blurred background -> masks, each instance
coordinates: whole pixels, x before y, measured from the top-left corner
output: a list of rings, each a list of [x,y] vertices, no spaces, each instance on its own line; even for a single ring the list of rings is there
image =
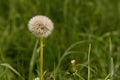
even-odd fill
[[[71,59],[75,59],[76,60],[76,64],[81,64],[87,66],[87,59],[89,44],[90,42],[92,46],[90,59],[91,57],[91,69],[92,67],[91,75],[91,79],[94,80],[102,80],[109,74],[110,70],[110,62],[111,58],[113,62],[113,74],[114,80],[120,80],[120,26],[120,0],[0,0],[0,64],[7,63],[9,64],[19,72],[25,79],[26,80],[28,80],[28,75],[31,59],[37,38],[29,32],[28,27],[28,21],[29,21],[31,17],[38,15],[44,15],[49,17],[54,23],[54,29],[52,33],[49,37],[45,39],[44,56],[44,71],[46,71],[49,73],[54,72],[54,70],[58,64],[59,61],[61,57],[68,48],[73,44],[74,44],[79,41],[86,41],[74,47],[71,51],[77,51],[77,53],[73,53],[69,55],[66,56],[62,61],[60,67],[60,71],[59,75],[62,76],[67,70],[69,66],[69,63]],[[0,66],[0,80],[21,80],[15,73],[8,69],[2,66]],[[87,79],[87,68],[79,65],[78,70],[79,74],[86,79]],[[35,61],[33,69],[33,77],[37,76],[38,57]],[[65,79],[59,78],[57,79],[59,80],[63,80]],[[37,54],[38,50],[37,48],[36,55]]]

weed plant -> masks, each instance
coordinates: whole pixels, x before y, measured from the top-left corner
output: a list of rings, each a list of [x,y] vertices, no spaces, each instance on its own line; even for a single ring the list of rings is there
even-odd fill
[[[58,80],[68,80],[72,78],[67,73],[70,67],[70,61],[74,59],[76,61],[76,65],[77,72],[75,75],[74,80],[120,80],[120,0],[0,0],[0,80],[33,80],[34,78],[39,76],[39,41],[29,32],[27,24],[29,20],[32,16],[39,15],[45,15],[49,17],[54,23],[54,29],[52,35],[45,39],[44,50],[44,68],[43,66],[44,72],[44,79],[47,80],[53,79]]]

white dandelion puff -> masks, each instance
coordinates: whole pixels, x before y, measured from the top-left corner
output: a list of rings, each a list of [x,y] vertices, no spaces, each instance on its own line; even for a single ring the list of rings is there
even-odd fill
[[[53,28],[53,23],[48,17],[40,15],[36,16],[30,19],[29,24],[28,22],[28,27],[31,33],[32,32],[35,36],[40,37],[46,37],[51,34],[52,31],[54,27]]]

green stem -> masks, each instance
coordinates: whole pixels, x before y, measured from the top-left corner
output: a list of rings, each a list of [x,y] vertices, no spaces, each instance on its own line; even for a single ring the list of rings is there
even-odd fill
[[[40,41],[40,80],[42,80],[43,76],[43,38],[41,36]]]
[[[109,67],[110,65],[109,70],[110,76],[110,80],[113,80],[114,74],[114,64],[112,54],[112,45],[111,36],[109,39]]]
[[[91,48],[91,44],[89,44],[89,48],[88,55],[88,80],[90,80],[90,56]]]

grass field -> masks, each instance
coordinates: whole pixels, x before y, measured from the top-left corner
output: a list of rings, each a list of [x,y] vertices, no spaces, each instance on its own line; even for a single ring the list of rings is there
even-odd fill
[[[39,76],[39,39],[30,33],[28,29],[28,22],[31,17],[38,15],[44,15],[49,17],[54,23],[54,29],[51,35],[45,39],[44,43],[44,76],[45,80],[51,80],[51,75],[55,77],[55,80],[120,80],[120,0],[0,0],[0,80],[33,80],[34,78]],[[71,67],[69,62],[74,59],[76,61],[76,65],[75,65],[77,72],[74,76],[67,74],[67,73]]]

